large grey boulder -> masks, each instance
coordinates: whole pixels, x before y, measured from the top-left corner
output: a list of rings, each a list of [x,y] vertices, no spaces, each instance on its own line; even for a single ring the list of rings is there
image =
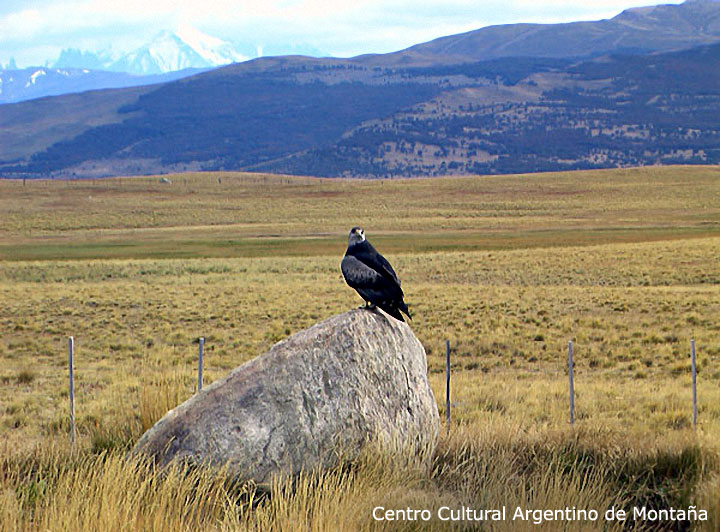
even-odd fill
[[[439,430],[438,410],[427,378],[425,350],[408,325],[377,311],[358,309],[333,317],[276,344],[266,353],[240,366],[168,413],[143,435],[134,448],[134,452],[151,455],[160,466],[177,459],[217,466],[228,466],[230,473],[265,484],[276,474],[295,474],[303,470],[336,465],[340,459],[353,459],[368,442],[378,441],[418,450],[434,448]]]

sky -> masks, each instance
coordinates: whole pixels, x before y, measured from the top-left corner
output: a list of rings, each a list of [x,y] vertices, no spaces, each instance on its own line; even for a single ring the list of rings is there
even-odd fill
[[[162,30],[174,30],[185,24],[232,43],[247,57],[301,53],[308,55],[346,57],[367,53],[385,53],[398,50],[439,37],[468,31],[490,25],[522,22],[553,23],[610,18],[627,8],[667,3],[683,3],[676,0],[630,0],[487,0],[130,0],[0,0],[0,65],[7,65],[12,57],[20,68],[43,65],[56,59],[63,47],[97,51],[111,49],[117,52],[127,52],[145,43]]]

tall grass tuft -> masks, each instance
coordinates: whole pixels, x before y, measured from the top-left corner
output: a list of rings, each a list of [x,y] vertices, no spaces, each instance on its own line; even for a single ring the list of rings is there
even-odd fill
[[[90,440],[92,452],[96,454],[106,451],[119,450],[127,451],[139,437],[169,411],[185,401],[191,394],[187,372],[177,366],[171,366],[159,356],[152,359],[145,358],[140,369],[140,385],[136,387],[135,406],[129,415],[108,416],[100,423],[96,423],[90,427]]]
[[[25,530],[30,522],[35,530],[193,530],[210,528],[223,519],[227,497],[224,476],[220,473],[174,465],[159,475],[148,460],[136,457],[127,457],[117,451],[75,458],[57,453],[24,478],[14,477],[16,497],[6,496],[0,510],[6,529]]]
[[[142,432],[148,430],[164,415],[187,399],[191,395],[185,383],[185,372],[180,368],[175,368],[171,371],[156,373],[146,379],[139,389],[139,405],[138,416]]]

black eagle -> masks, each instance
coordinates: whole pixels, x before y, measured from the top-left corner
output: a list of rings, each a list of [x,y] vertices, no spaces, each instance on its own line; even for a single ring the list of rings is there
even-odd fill
[[[401,311],[412,319],[407,306],[403,300],[404,296],[399,278],[388,261],[366,240],[364,230],[359,227],[353,227],[350,232],[348,240],[348,247],[341,263],[341,270],[348,285],[356,290],[366,302],[365,308],[372,308],[376,306],[400,321],[404,321]]]

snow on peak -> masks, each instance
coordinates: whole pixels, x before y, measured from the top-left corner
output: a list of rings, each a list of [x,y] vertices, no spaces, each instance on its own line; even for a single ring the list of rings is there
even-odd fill
[[[30,85],[35,85],[38,78],[47,74],[45,70],[41,69],[40,69],[31,74],[28,81],[25,86],[26,88],[32,86]]]
[[[176,31],[164,30],[156,34],[149,42],[127,53],[93,52],[71,49],[63,50],[60,57],[54,66],[125,72],[137,75],[158,74],[192,68],[211,68],[250,59],[236,51],[232,44],[221,39],[206,34],[187,24],[181,24]]]
[[[231,44],[215,37],[205,34],[189,25],[182,25],[176,32],[165,30],[157,34],[151,42],[133,51],[116,61],[112,68],[114,70],[123,70],[134,73],[143,74],[168,72],[191,68],[206,68],[219,66],[249,59],[236,51]]]
[[[214,66],[218,66],[235,62],[248,60],[249,58],[237,52],[231,44],[218,38],[208,35],[187,24],[180,24],[175,34],[181,40],[189,46],[202,58]]]

